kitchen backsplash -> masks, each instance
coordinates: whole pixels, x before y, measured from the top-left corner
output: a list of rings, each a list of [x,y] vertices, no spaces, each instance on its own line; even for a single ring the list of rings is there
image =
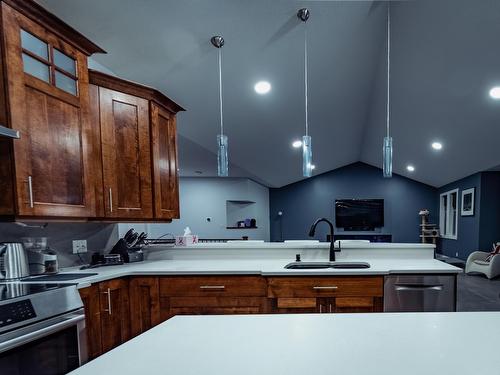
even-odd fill
[[[109,251],[118,239],[118,225],[105,223],[50,223],[44,228],[36,228],[24,227],[15,223],[0,223],[0,242],[5,242],[20,241],[21,237],[48,237],[48,243],[49,247],[56,251],[58,255],[59,267],[65,267],[79,265],[81,261],[78,256],[72,253],[72,240],[87,240],[88,253],[80,254],[85,262],[89,262],[91,254],[96,251]],[[31,225],[41,225],[44,223],[28,223]]]

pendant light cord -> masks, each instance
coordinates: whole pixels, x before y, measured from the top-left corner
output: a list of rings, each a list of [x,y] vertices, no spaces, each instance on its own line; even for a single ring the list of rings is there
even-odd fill
[[[308,131],[309,127],[308,120],[308,58],[307,37],[307,24],[308,23],[304,22],[304,30],[305,28],[304,35],[304,67],[305,101],[305,135],[308,136]]]
[[[218,59],[219,79],[219,100],[220,118],[220,122],[221,134],[222,136],[224,132],[223,121],[223,110],[222,89],[222,48],[218,48]]]
[[[387,8],[387,118],[386,116],[387,137],[390,137],[390,29],[390,3],[388,3]]]

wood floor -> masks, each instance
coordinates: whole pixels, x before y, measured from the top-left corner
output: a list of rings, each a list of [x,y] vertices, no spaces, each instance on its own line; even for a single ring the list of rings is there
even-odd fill
[[[458,285],[457,308],[458,311],[500,311],[500,277],[495,279],[489,280],[485,277],[481,275],[472,275],[460,274],[458,277]]]

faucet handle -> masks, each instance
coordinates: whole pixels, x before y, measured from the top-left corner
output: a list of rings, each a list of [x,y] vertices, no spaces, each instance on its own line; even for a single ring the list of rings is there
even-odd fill
[[[301,255],[300,254],[296,254],[296,262],[300,262],[301,260]]]

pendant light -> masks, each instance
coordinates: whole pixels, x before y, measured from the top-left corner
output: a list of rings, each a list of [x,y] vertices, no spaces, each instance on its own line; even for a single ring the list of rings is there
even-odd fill
[[[303,177],[311,177],[313,168],[312,159],[312,143],[311,137],[308,132],[309,131],[308,116],[308,65],[307,42],[307,30],[306,23],[310,16],[310,12],[307,8],[303,8],[298,11],[297,16],[304,24],[304,78],[305,100],[305,134],[302,138],[303,164]]]
[[[383,148],[383,177],[388,178],[392,178],[393,151],[393,141],[390,135],[390,3],[388,3],[387,8],[387,96],[386,119],[386,136],[384,137]]]
[[[222,36],[212,36],[211,41],[212,45],[218,49],[218,67],[219,89],[219,100],[220,122],[220,132],[217,136],[218,154],[217,153],[218,173],[219,177],[228,177],[228,137],[224,134],[223,119],[223,109],[222,86],[222,48],[224,44],[224,40]]]

